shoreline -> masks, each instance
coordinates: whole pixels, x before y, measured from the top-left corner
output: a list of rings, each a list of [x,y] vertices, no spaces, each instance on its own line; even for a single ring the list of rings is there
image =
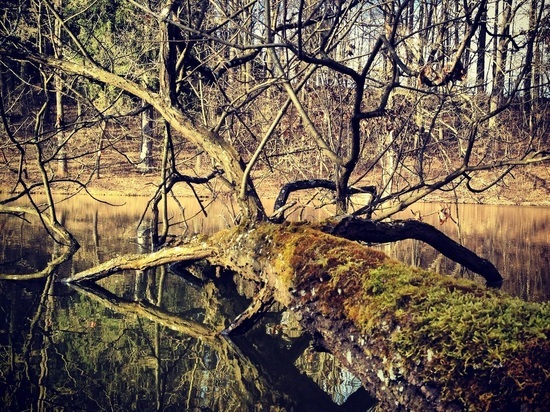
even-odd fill
[[[462,185],[451,191],[437,191],[420,200],[421,203],[464,204],[540,207],[550,207],[550,188],[546,188],[546,181],[550,181],[550,169],[541,164],[537,169],[523,170],[518,170],[515,176],[508,177],[497,185],[479,193],[472,192]],[[85,190],[81,189],[77,196],[83,195],[100,199],[107,197],[129,197],[152,198],[158,188],[159,176],[155,173],[136,174],[131,175],[119,176],[105,174],[102,178],[93,180]],[[215,179],[208,183],[208,187],[201,185],[193,185],[194,192],[185,184],[175,185],[173,189],[174,195],[182,198],[195,197],[195,193],[201,198],[227,197],[229,193],[220,181]],[[257,179],[256,189],[261,198],[267,200],[276,198],[282,185],[288,180],[275,176]],[[64,196],[74,196],[79,187],[75,184],[67,183],[59,183],[52,186],[52,194]],[[9,198],[17,182],[4,174],[0,188],[0,201]],[[44,190],[38,189],[33,190],[33,194],[44,194]],[[309,191],[297,196],[306,198]]]

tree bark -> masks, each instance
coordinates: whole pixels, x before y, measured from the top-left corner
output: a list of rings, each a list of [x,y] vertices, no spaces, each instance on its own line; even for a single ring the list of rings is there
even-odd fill
[[[504,97],[505,87],[505,83],[507,75],[508,53],[508,45],[510,41],[510,28],[513,20],[512,5],[512,0],[504,0],[496,3],[495,20],[495,33],[498,33],[498,41],[495,40],[494,60],[492,68],[493,72],[492,87],[490,99],[490,111],[493,112],[497,110],[502,103]],[[496,126],[496,119],[494,116],[489,119],[489,126],[492,127]],[[499,14],[498,4],[502,4],[502,15]]]
[[[482,94],[486,89],[486,85],[485,81],[486,77],[485,68],[485,58],[487,38],[487,5],[488,4],[484,3],[479,6],[483,8],[482,15],[480,21],[480,28],[478,38],[477,46],[477,50],[476,57],[477,55],[476,68],[476,89]]]
[[[547,378],[550,362],[547,354],[550,349],[550,306],[522,301],[470,281],[453,278],[406,266],[377,251],[352,241],[328,234],[307,224],[291,224],[277,225],[265,223],[252,226],[243,226],[220,232],[201,244],[207,251],[207,259],[213,264],[226,267],[255,282],[265,289],[259,294],[266,303],[272,298],[297,314],[303,327],[313,335],[361,380],[366,389],[378,398],[383,410],[469,411],[542,410],[550,401],[550,382]],[[352,220],[346,223],[351,235],[356,237],[362,225]],[[323,229],[343,235],[344,226],[326,224]],[[171,257],[176,260],[181,251],[163,250],[165,263]],[[124,268],[144,268],[142,259],[134,259]],[[112,273],[107,267],[100,267],[96,272]],[[92,279],[78,274],[70,280]],[[114,269],[121,268],[121,262],[112,263]],[[253,316],[253,307],[245,317]],[[160,263],[156,259],[148,264]]]

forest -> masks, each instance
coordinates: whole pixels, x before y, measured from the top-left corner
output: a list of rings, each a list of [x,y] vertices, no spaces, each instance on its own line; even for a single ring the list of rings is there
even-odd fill
[[[303,327],[320,340],[320,345],[344,362],[377,399],[382,410],[511,410],[542,410],[549,400],[550,305],[526,302],[500,294],[501,275],[495,266],[425,222],[413,205],[422,201],[438,202],[440,224],[453,219],[450,205],[504,195],[512,203],[532,202],[547,203],[550,153],[550,6],[543,0],[414,1],[410,0],[3,0],[0,6],[0,214],[20,219],[36,217],[56,244],[46,267],[0,274],[6,280],[54,279],[82,288],[122,270],[141,270],[169,263],[211,265],[229,270],[256,284],[253,303],[220,334],[230,336],[248,328],[275,302],[300,313]],[[148,232],[153,246],[151,252],[108,259],[67,277],[57,277],[56,270],[78,250],[80,243],[57,213],[57,203],[75,196],[87,196],[101,202],[101,188],[125,194],[142,188],[145,181],[153,183],[144,215],[151,216]],[[412,238],[422,240],[475,274],[473,282],[407,267],[364,245]],[[174,235],[168,201],[197,203],[206,217],[211,199],[223,200],[233,212],[227,229],[210,236],[200,234]],[[296,217],[310,203],[331,207],[332,217],[320,221],[296,222]],[[433,317],[433,308],[464,315]],[[482,340],[470,342],[464,327],[476,331]],[[394,219],[398,213],[411,210],[410,219]],[[196,335],[212,335],[196,325]]]

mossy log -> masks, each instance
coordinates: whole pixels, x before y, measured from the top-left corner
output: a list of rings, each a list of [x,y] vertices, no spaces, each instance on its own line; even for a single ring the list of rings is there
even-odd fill
[[[379,399],[383,411],[544,411],[550,402],[550,304],[526,302],[470,281],[450,277],[407,266],[376,250],[326,232],[330,231],[343,236],[343,225],[326,223],[321,225],[260,223],[226,230],[194,244],[169,248],[147,255],[121,257],[71,277],[68,281],[77,282],[95,280],[121,269],[143,269],[152,265],[183,260],[207,259],[213,264],[226,267],[258,283],[260,291],[256,300],[237,322],[237,327],[247,322],[274,299],[295,312],[304,328],[313,335],[362,381],[364,387]],[[352,237],[360,237],[359,225],[346,226]]]
[[[419,411],[543,411],[550,403],[550,304],[529,303],[473,282],[409,267],[388,257],[383,253],[303,224],[262,224],[220,233],[212,239],[217,245],[225,245],[223,253],[209,259],[214,263],[228,267],[259,282],[277,300],[295,312],[306,329],[323,340],[324,345],[362,381],[363,385],[379,399],[383,410],[400,411],[410,410]]]

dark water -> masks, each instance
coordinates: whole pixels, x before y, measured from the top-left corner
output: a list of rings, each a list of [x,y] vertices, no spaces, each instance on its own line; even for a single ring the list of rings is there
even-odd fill
[[[70,287],[50,279],[24,282],[0,281],[0,409],[8,411],[40,410],[49,411],[172,411],[366,411],[373,404],[355,378],[337,364],[330,355],[315,352],[307,335],[303,334],[292,315],[275,307],[259,324],[242,336],[231,339],[205,336],[203,329],[221,330],[247,306],[253,295],[253,286],[223,273],[212,282],[204,282],[204,276],[215,275],[208,267],[189,272],[177,267],[159,267],[145,271],[128,271],[102,280],[93,289]],[[449,235],[495,263],[506,279],[504,289],[525,299],[542,301],[550,298],[550,209],[482,206],[462,206],[452,215],[460,224],[448,222],[439,227]],[[121,254],[143,252],[149,249],[147,233],[136,228],[145,204],[141,199],[125,199],[125,205],[117,208],[97,204],[85,199],[74,199],[59,205],[60,218],[76,236],[82,247],[72,260],[59,269],[58,276],[62,277]],[[43,267],[56,247],[37,222],[0,215],[0,269],[2,273],[26,273]],[[462,276],[472,276],[417,242],[401,242],[397,246],[382,245],[387,252],[407,262]],[[189,225],[179,224],[176,229],[187,234],[218,231],[230,220],[230,210],[221,205],[211,208],[208,218],[195,219]],[[181,222],[197,212],[197,206],[191,203],[172,209],[172,222]],[[422,205],[427,222],[437,224],[435,215],[429,215],[436,205]],[[109,199],[116,203],[124,203],[119,199]]]
[[[276,307],[258,324],[244,335],[229,339],[204,335],[204,326],[216,331],[222,330],[247,307],[253,295],[253,286],[224,273],[217,278],[211,268],[199,268],[191,273],[181,268],[164,266],[144,271],[128,271],[102,280],[92,288],[68,286],[51,280],[0,282],[0,410],[13,411],[37,410],[52,411],[279,411],[366,411],[373,402],[354,377],[338,365],[330,354],[313,352],[309,336],[303,333],[290,314]],[[136,229],[146,202],[129,198],[123,206],[115,208],[82,199],[61,203],[58,209],[60,218],[77,238],[82,247],[71,261],[59,268],[57,275],[61,278],[121,254],[143,252],[150,249],[147,232]],[[38,223],[28,216],[29,222],[0,214],[0,252],[2,273],[28,273],[44,267],[56,247]],[[182,233],[210,233],[223,228],[230,219],[230,210],[219,204],[210,210],[208,217],[177,225],[174,229]],[[175,206],[171,216],[175,223],[196,214],[196,205],[188,204],[183,212]],[[202,277],[212,275],[214,282],[206,282]],[[120,205],[121,199],[108,199]]]

